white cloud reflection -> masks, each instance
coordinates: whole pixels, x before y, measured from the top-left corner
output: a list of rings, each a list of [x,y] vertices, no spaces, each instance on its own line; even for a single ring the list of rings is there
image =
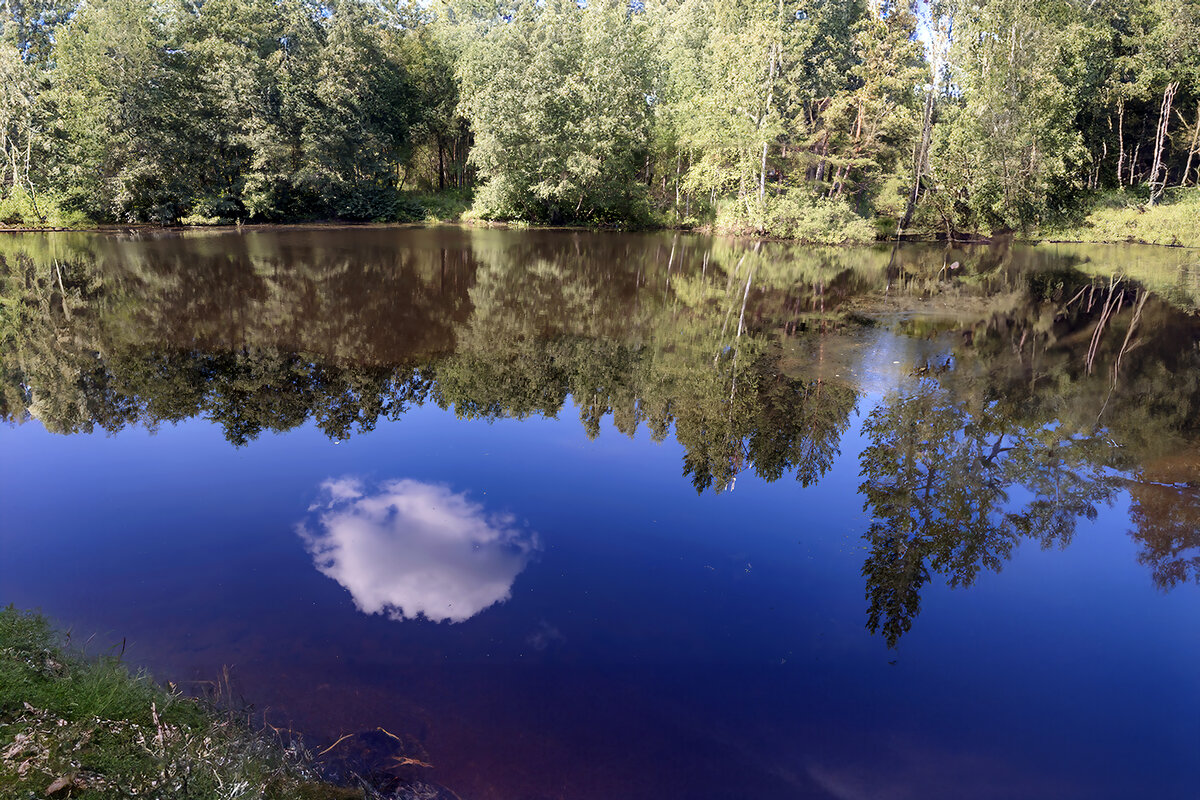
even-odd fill
[[[537,548],[536,535],[516,528],[512,515],[488,515],[482,506],[441,485],[405,480],[383,482],[370,491],[356,478],[330,479],[322,483],[320,500],[309,507],[313,519],[297,527],[319,571],[348,589],[360,611],[401,620],[423,616],[432,621],[461,622],[509,598],[512,584]]]

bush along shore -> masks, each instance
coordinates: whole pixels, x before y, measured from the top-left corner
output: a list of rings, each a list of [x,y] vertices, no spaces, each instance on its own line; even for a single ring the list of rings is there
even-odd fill
[[[1018,239],[1035,242],[1125,243],[1200,248],[1200,187],[1167,189],[1158,203],[1151,204],[1145,186],[1092,193],[1069,211],[1018,235]],[[609,224],[601,227],[622,230],[688,230],[704,234],[789,240],[814,245],[859,245],[898,238],[897,222],[877,215],[869,220],[853,212],[845,203],[823,200],[802,201],[794,194],[775,198],[766,223],[756,225],[746,217],[743,210],[730,203],[718,207],[709,221],[655,219],[637,224]],[[501,221],[488,219],[474,210],[471,190],[448,189],[443,191],[410,192],[399,195],[390,213],[367,221],[380,224],[458,224],[525,228],[536,227],[520,219]],[[19,232],[106,229],[81,214],[56,213],[27,223],[20,217],[0,218],[0,232]],[[947,239],[946,231],[930,225],[909,227],[902,238],[907,241],[935,241]],[[200,228],[241,222],[222,218],[181,220],[172,227]],[[950,237],[957,241],[988,241],[987,235],[952,229]],[[363,221],[333,219],[299,221],[338,225]]]
[[[88,656],[69,647],[42,616],[10,607],[0,611],[0,798],[105,798],[142,797],[158,800],[346,800],[374,796],[372,789],[339,787],[322,780],[303,748],[256,734],[241,716],[221,712],[212,705],[156,684],[146,674],[132,672],[115,656]]]

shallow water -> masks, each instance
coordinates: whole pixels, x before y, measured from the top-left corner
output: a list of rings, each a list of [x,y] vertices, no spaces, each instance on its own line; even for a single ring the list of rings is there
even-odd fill
[[[354,733],[326,755],[333,769],[373,770],[408,789],[464,798],[1191,798],[1200,788],[1200,319],[1200,253],[1136,247],[819,249],[682,236],[369,228],[230,232],[133,238],[85,233],[1,238],[0,405],[0,602],[43,609],[94,650],[125,643],[125,659],[200,692],[224,683],[275,727],[301,733],[316,750]]]

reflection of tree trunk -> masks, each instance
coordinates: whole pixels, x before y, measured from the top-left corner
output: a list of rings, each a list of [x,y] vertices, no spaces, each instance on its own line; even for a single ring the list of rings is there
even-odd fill
[[[743,254],[734,269],[729,275],[727,282],[726,293],[732,288],[732,281],[734,276],[737,275],[748,254]],[[720,347],[733,309],[732,304],[724,317],[721,331],[718,340],[718,347]],[[721,355],[721,351],[719,348],[712,362],[716,365]]]
[[[993,445],[990,454],[983,459],[984,464],[988,466],[992,466],[997,456],[1001,453],[1011,449],[1002,447],[1002,445],[1004,438],[1004,434],[1001,434]]]
[[[1165,173],[1166,169],[1162,157],[1169,125],[1171,105],[1179,82],[1170,82],[1164,92],[1160,113],[1160,117],[1156,132],[1154,158],[1149,180],[1151,191],[1149,204],[1153,205],[1163,194],[1167,178],[1165,174],[1160,178],[1160,172]]]
[[[1116,388],[1119,375],[1119,367],[1124,356],[1138,344],[1131,344],[1134,333],[1138,326],[1149,294],[1148,290],[1142,289],[1129,327],[1113,366],[1112,379],[1108,393],[1097,416],[1098,425]]]
[[[678,238],[678,233],[673,238],[670,254],[666,271],[666,284],[669,289],[670,283],[671,271],[673,266]]]
[[[737,366],[740,349],[740,338],[744,325],[744,317],[750,289],[754,272],[753,264],[748,275],[739,318],[737,333],[735,337],[735,343],[733,363],[733,370],[731,386],[730,402],[731,406],[730,410],[732,414],[732,403],[735,397],[737,376]]]
[[[71,314],[67,304],[67,296],[65,290],[64,283],[62,279],[61,269],[57,258],[53,263],[60,291],[62,308],[66,319],[69,323],[71,319]]]
[[[1091,374],[1098,351],[1103,332],[1111,317],[1120,313],[1125,294],[1124,288],[1118,294],[1117,289],[1120,284],[1120,279],[1111,279],[1107,297],[1101,310],[1101,315],[1093,334],[1085,360],[1087,373]]]
[[[1133,317],[1114,364],[1113,369],[1113,378],[1115,384],[1122,358],[1131,348],[1130,343],[1141,319],[1143,309],[1150,294],[1144,288],[1140,294],[1140,298],[1137,303]]]

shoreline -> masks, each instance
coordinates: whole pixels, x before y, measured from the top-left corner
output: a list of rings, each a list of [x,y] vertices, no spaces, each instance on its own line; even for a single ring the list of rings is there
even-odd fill
[[[140,794],[175,793],[180,783],[198,800],[219,800],[225,786],[243,784],[257,787],[262,800],[349,800],[364,797],[363,787],[332,781],[310,752],[251,727],[247,714],[222,705],[223,698],[208,700],[184,694],[171,684],[162,684],[143,671],[126,665],[121,655],[89,654],[72,645],[46,616],[10,606],[0,608],[0,792],[10,796],[95,796],[116,789]]]
[[[218,225],[177,225],[163,226],[146,223],[121,225],[107,224],[75,228],[53,227],[0,227],[0,234],[84,233],[109,235],[155,233],[169,234],[210,232],[215,234],[246,231],[387,229],[435,228],[443,227],[492,229],[537,232],[554,231],[600,233],[683,233],[700,236],[784,243],[816,247],[859,247],[943,244],[949,246],[986,246],[1006,242],[1033,246],[1059,244],[1087,244],[1105,246],[1126,245],[1200,251],[1200,245],[1185,244],[1178,241],[1167,243],[1134,238],[1118,239],[1093,239],[1053,236],[1045,237],[1008,234],[989,237],[970,233],[963,238],[908,236],[864,242],[829,243],[751,234],[744,232],[718,231],[709,226],[694,228],[653,227],[639,228],[596,227],[561,225],[541,225],[521,222],[473,221],[389,222],[363,222],[327,220],[306,222],[276,222]]]

